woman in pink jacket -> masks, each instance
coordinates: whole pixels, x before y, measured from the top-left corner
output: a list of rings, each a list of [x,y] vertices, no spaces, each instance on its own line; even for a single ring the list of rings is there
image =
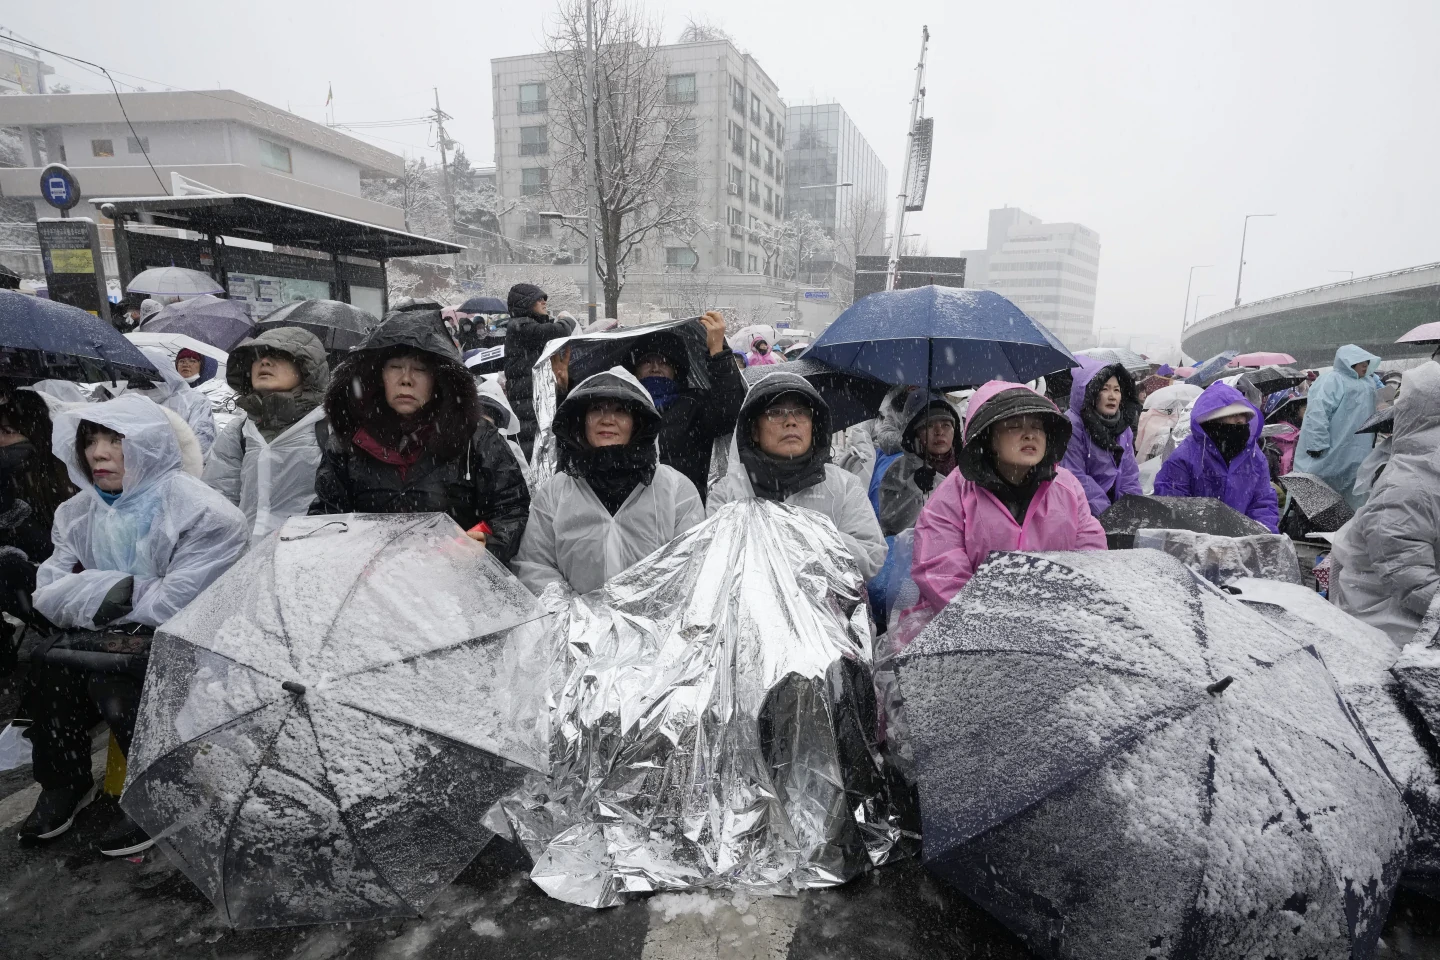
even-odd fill
[[[992,380],[976,391],[969,405],[957,467],[936,490],[915,523],[912,575],[920,594],[920,605],[937,614],[959,592],[991,551],[1105,550],[1105,531],[1092,515],[1084,488],[1071,472],[1058,465],[1070,440],[1071,423],[1050,401],[1024,385]]]

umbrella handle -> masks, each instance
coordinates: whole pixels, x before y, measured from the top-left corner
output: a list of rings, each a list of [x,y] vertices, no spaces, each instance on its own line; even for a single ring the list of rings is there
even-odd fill
[[[1206,686],[1206,692],[1212,695],[1217,695],[1221,693],[1234,682],[1234,676],[1226,676],[1220,680]]]
[[[291,536],[286,536],[282,535],[279,539],[283,542],[287,542],[299,540],[307,538],[313,534],[331,525],[338,525],[342,528],[339,532],[348,532],[348,523],[341,520],[332,520],[320,525],[313,529],[305,533]]]

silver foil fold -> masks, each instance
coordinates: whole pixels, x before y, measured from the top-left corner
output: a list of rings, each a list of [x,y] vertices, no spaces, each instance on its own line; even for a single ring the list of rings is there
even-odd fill
[[[549,778],[535,775],[500,805],[514,835],[535,860],[531,878],[556,899],[594,907],[615,905],[628,893],[732,887],[770,895],[838,885],[895,855],[903,846],[887,765],[876,741],[876,705],[872,676],[873,635],[862,580],[829,518],[805,509],[753,499],[729,503],[712,517],[590,594],[570,599],[555,619]]]

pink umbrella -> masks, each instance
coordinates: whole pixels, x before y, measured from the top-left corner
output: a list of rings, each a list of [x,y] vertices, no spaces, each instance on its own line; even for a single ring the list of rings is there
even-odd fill
[[[1415,343],[1419,344],[1440,343],[1440,322],[1431,322],[1414,327],[1395,342],[1400,343]]]
[[[1238,355],[1227,366],[1234,367],[1250,367],[1257,368],[1269,365],[1291,365],[1297,362],[1295,358],[1287,353],[1279,352],[1256,352]]]
[[[1176,379],[1183,379],[1193,375],[1195,371],[1193,366],[1182,366],[1175,368],[1174,375]]]

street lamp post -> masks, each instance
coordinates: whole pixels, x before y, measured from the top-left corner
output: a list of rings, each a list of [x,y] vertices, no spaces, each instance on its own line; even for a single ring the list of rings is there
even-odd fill
[[[1195,299],[1194,321],[1198,321],[1198,316],[1201,302],[1205,299],[1219,296],[1216,294],[1211,294],[1198,294]]]
[[[595,235],[595,212],[597,191],[596,174],[598,155],[593,118],[597,88],[595,77],[596,63],[594,33],[594,0],[586,0],[585,115],[586,148],[584,152],[587,173],[586,230],[589,249],[587,259],[587,270],[588,324],[593,325],[597,318],[597,247]]]
[[[1237,286],[1234,306],[1239,307],[1241,300],[1241,284],[1243,273],[1246,240],[1248,233],[1248,219],[1256,217],[1273,217],[1278,215],[1270,213],[1268,214],[1250,214],[1245,216],[1242,232],[1242,242],[1239,267],[1237,271]]]
[[[1192,265],[1189,269],[1189,277],[1187,280],[1186,303],[1182,320],[1182,331],[1188,323],[1190,306],[1190,295],[1193,282],[1193,274],[1195,269],[1209,268],[1214,265]]]

